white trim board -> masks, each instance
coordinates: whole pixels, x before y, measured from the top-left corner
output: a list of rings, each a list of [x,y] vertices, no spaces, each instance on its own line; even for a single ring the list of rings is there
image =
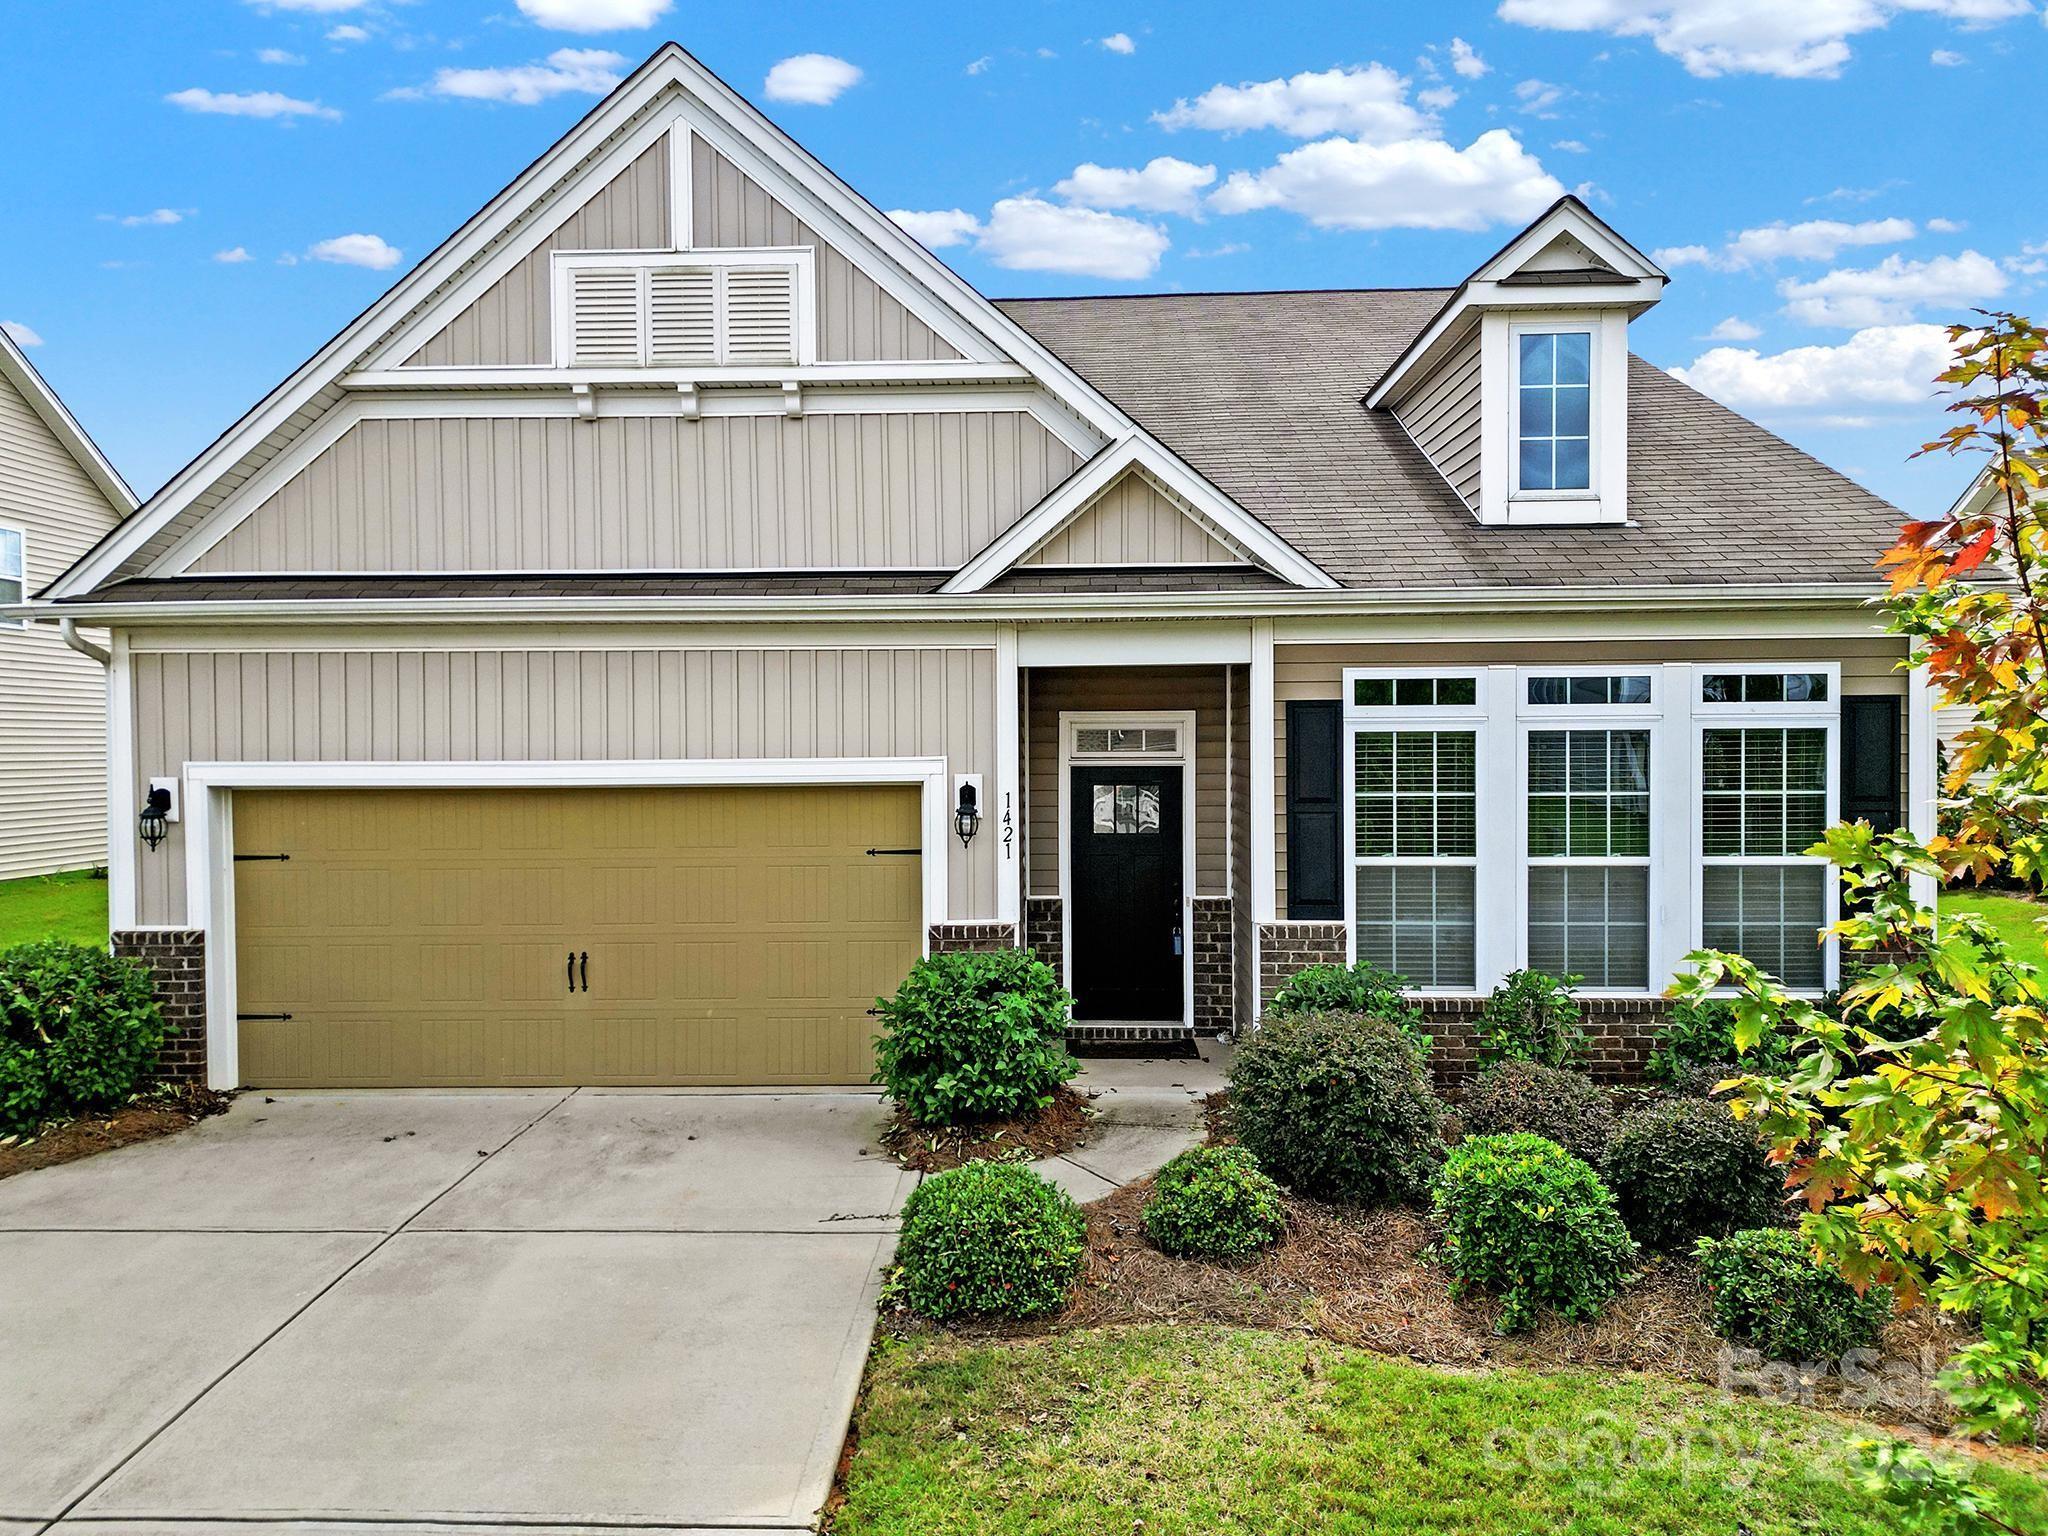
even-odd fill
[[[765,759],[485,763],[191,762],[182,767],[187,925],[206,931],[206,1031],[209,1086],[223,1090],[239,1085],[233,861],[232,795],[235,789],[646,787],[906,784],[921,789],[923,912],[922,942],[927,949],[932,925],[947,922],[948,766],[943,756],[863,759]]]

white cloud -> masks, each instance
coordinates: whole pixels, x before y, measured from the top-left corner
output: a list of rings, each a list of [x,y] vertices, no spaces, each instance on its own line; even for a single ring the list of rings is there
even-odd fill
[[[764,84],[764,92],[770,100],[811,105],[829,105],[863,78],[863,70],[847,61],[827,54],[807,53],[783,59],[770,68]]]
[[[20,347],[36,347],[44,344],[44,338],[32,328],[20,321],[0,321],[0,329]]]
[[[938,249],[962,245],[981,232],[982,225],[974,215],[958,208],[943,210],[890,210],[887,216],[928,248]]]
[[[98,216],[103,220],[117,223],[125,227],[173,226],[196,214],[196,209],[178,209],[162,207],[146,213],[121,216],[106,214]]]
[[[647,28],[670,10],[673,0],[517,0],[519,11],[538,26],[554,30],[587,33]]]
[[[1420,135],[1430,127],[1429,120],[1406,102],[1407,79],[1384,65],[1372,63],[1363,66],[1300,73],[1288,78],[1212,87],[1193,100],[1179,99],[1170,110],[1153,114],[1152,121],[1169,130],[1200,128],[1233,134],[1256,129],[1275,129],[1301,139],[1341,132],[1374,143],[1392,142]]]
[[[1440,111],[1448,109],[1459,100],[1458,90],[1446,85],[1439,85],[1426,88],[1417,93],[1416,100],[1420,106],[1431,111]]]
[[[338,120],[342,114],[315,101],[302,100],[271,91],[247,93],[218,93],[199,88],[189,88],[166,95],[165,101],[194,113],[273,119],[305,116]]]
[[[1667,271],[1687,265],[1711,265],[1714,260],[1713,254],[1705,245],[1692,244],[1690,245],[1657,248],[1651,252],[1652,261],[1661,268]]]
[[[1561,139],[1553,142],[1553,148],[1563,152],[1578,154],[1584,154],[1589,152],[1588,146],[1582,141],[1575,139]]]
[[[1737,317],[1730,316],[1717,323],[1703,339],[1718,341],[1739,342],[1753,340],[1762,334],[1760,328]]]
[[[965,73],[970,76],[976,76],[986,73],[993,61],[992,55],[983,55],[972,61],[965,68]]]
[[[1497,13],[1506,21],[1552,30],[1605,32],[1619,37],[1647,37],[1659,51],[1680,61],[1689,72],[1700,77],[1755,73],[1791,78],[1829,78],[1838,74],[1851,55],[1848,39],[1884,26],[1900,11],[1930,12],[1968,25],[1987,25],[2031,12],[2030,0],[1562,0],[1560,0],[1502,0]]]
[[[212,258],[215,262],[225,264],[241,264],[254,260],[251,255],[242,245],[216,252]]]
[[[303,56],[278,48],[265,48],[258,51],[257,57],[261,63],[280,66],[291,66],[302,65],[306,62]]]
[[[329,29],[325,35],[327,41],[339,44],[367,41],[371,35],[367,29],[355,24],[340,24]]]
[[[1939,67],[1960,67],[1968,61],[1963,54],[1947,49],[1935,49],[1930,54],[1930,64]]]
[[[1666,248],[1653,253],[1653,259],[1666,268],[1692,264],[1730,271],[1782,260],[1827,261],[1846,248],[1899,243],[1914,237],[1916,230],[1912,221],[1902,218],[1888,218],[1851,223],[1835,220],[1811,220],[1791,225],[1782,221],[1739,231],[1718,253],[1700,244]]]
[[[602,95],[618,84],[627,59],[618,53],[592,49],[557,49],[541,63],[497,68],[441,68],[425,91],[415,88],[393,93],[402,96],[416,96],[427,93],[463,99],[533,105],[558,95],[576,93]]]
[[[1673,376],[1737,410],[1769,412],[1838,410],[1844,406],[1917,406],[1934,396],[1934,378],[1953,360],[1945,326],[1916,323],[1863,329],[1836,346],[1804,346],[1769,355],[1747,348],[1721,347],[1707,351],[1689,366],[1670,369]]]
[[[1495,223],[1523,224],[1565,192],[1507,129],[1493,129],[1462,150],[1438,139],[1416,139],[1381,146],[1335,137],[1289,151],[1261,173],[1235,172],[1209,199],[1211,207],[1228,214],[1275,206],[1296,212],[1320,226],[1357,229],[1404,228],[1479,230]]]
[[[1962,222],[1938,217],[1926,220],[1925,227],[1929,232],[1945,234],[1957,233],[1966,227]]]
[[[1252,247],[1246,242],[1226,242],[1211,248],[1186,250],[1183,254],[1188,259],[1209,259],[1229,257],[1249,252]]]
[[[1856,329],[1905,323],[1930,310],[1952,310],[1994,298],[2005,290],[2007,279],[1996,262],[1971,249],[1961,254],[1914,261],[1893,254],[1871,269],[1837,269],[1811,281],[1786,280],[1779,286],[1787,315],[1806,324]]]
[[[1055,193],[1072,203],[1098,209],[1130,209],[1159,213],[1196,214],[1202,191],[1215,181],[1217,170],[1213,164],[1198,165],[1170,156],[1160,156],[1138,169],[1104,167],[1090,162],[1076,166],[1072,174],[1055,185]]]
[[[1136,45],[1127,33],[1117,32],[1100,39],[1100,45],[1108,51],[1123,55],[1135,54]]]
[[[1563,87],[1533,77],[1519,82],[1514,89],[1519,111],[1544,118],[1553,118],[1557,115],[1554,109],[1564,98],[1566,93]]]
[[[375,234],[352,233],[316,242],[306,253],[310,259],[383,271],[399,265],[403,253]]]
[[[1476,80],[1489,72],[1489,67],[1471,46],[1462,38],[1453,36],[1449,45],[1452,70],[1461,77]]]
[[[1036,198],[1020,197],[997,201],[977,242],[977,250],[999,266],[1015,270],[1058,272],[1122,280],[1140,279],[1153,275],[1170,243],[1165,230],[1153,224],[1097,210],[1058,206]]]

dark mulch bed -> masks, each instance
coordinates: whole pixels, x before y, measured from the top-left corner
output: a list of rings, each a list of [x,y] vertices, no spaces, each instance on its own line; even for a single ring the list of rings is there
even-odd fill
[[[1089,1134],[1093,1112],[1087,1096],[1063,1084],[1043,1109],[1022,1117],[938,1128],[918,1127],[898,1106],[880,1140],[885,1151],[903,1166],[922,1172],[940,1172],[980,1160],[1008,1161],[1056,1156],[1084,1143]]]
[[[72,1161],[174,1133],[204,1118],[226,1111],[232,1097],[194,1084],[165,1085],[112,1112],[50,1125],[31,1139],[0,1145],[0,1178]]]

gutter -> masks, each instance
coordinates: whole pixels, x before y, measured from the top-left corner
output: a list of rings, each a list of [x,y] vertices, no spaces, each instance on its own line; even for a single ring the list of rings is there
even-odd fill
[[[105,667],[111,664],[111,655],[108,650],[85,639],[78,632],[75,619],[67,615],[58,619],[60,635],[65,645]]]

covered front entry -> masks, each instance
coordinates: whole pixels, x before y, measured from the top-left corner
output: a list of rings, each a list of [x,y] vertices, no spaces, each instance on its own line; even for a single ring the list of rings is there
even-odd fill
[[[240,1081],[253,1086],[412,1086],[850,1084],[870,1076],[873,999],[893,989],[922,950],[920,791],[897,786],[243,790],[233,794],[235,959]]]

